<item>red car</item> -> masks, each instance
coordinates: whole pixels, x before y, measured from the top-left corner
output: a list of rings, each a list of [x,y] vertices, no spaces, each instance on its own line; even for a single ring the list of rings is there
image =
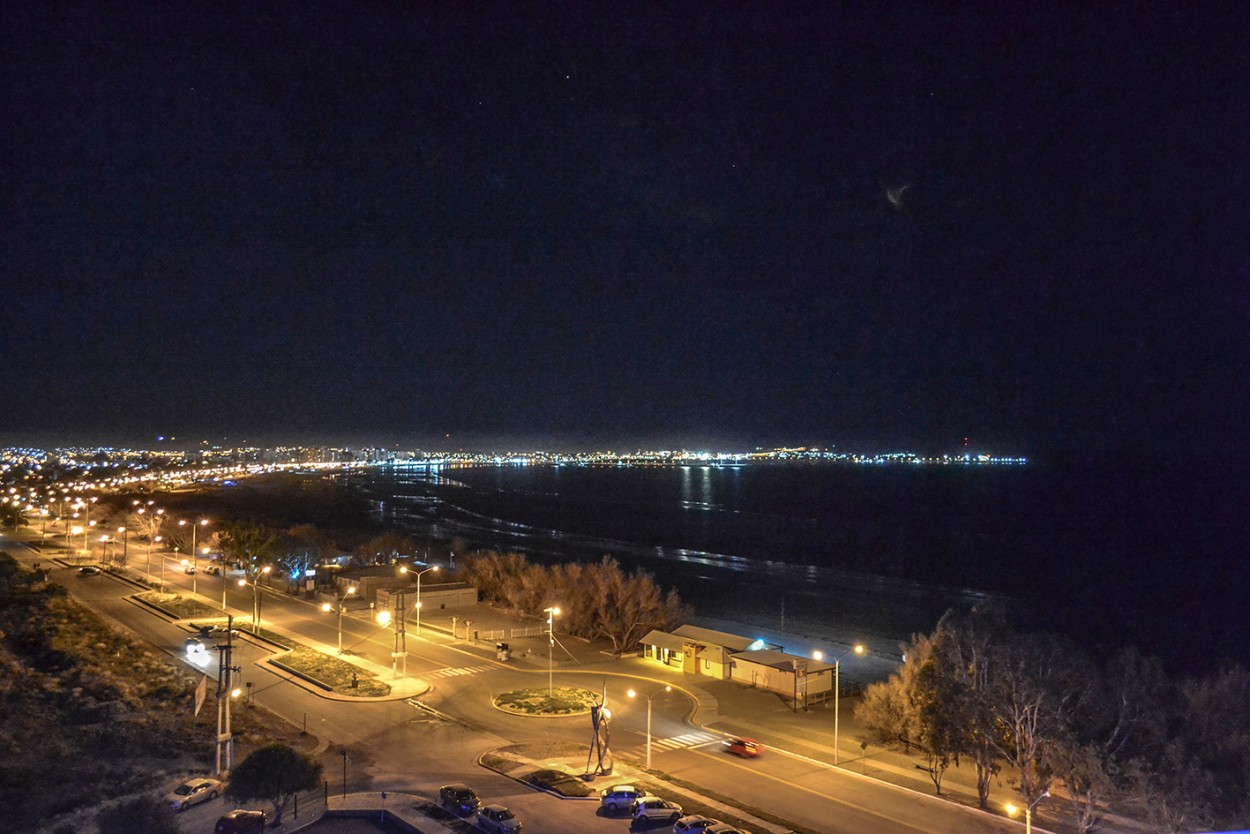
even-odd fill
[[[757,757],[762,751],[762,745],[758,742],[752,739],[746,738],[731,738],[724,741],[727,751],[744,758],[750,758]]]

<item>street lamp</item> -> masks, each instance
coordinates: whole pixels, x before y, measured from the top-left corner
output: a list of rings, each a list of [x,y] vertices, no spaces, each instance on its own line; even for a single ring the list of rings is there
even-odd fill
[[[851,653],[864,654],[865,646],[857,645],[843,653],[833,661],[835,676],[834,688],[835,694],[835,744],[834,749],[835,765],[839,764],[839,729],[840,707],[840,661]],[[818,661],[823,659],[823,653],[816,651],[813,656]]]
[[[652,703],[654,698],[660,694],[670,692],[672,688],[670,685],[666,685],[663,690],[659,690],[651,695],[646,697],[647,705],[647,729],[646,758],[646,768],[650,771],[652,764],[651,756],[652,744]],[[630,698],[636,698],[638,693],[631,688],[627,693]]]
[[[201,519],[197,522],[192,522],[191,533],[192,531],[191,550],[193,572],[192,570],[193,582],[193,595],[197,594],[197,571],[195,570],[197,553],[196,548],[196,535],[198,526],[205,526],[209,524],[208,519]],[[184,526],[188,523],[185,519],[178,522],[178,526]]]
[[[345,598],[348,595],[354,594],[356,590],[355,586],[348,586],[345,594],[337,597],[338,643],[338,654],[343,655],[343,646],[342,617],[344,608]],[[328,603],[323,603],[322,609],[325,613],[335,609]]]
[[[1034,807],[1044,798],[1049,797],[1049,790],[1046,789],[1031,803],[1024,809],[1026,828],[1026,834],[1031,834],[1031,818]],[[1020,810],[1020,808],[1011,803],[1006,803],[1005,808],[1008,815],[1014,817]]]
[[[121,533],[123,538],[123,552],[120,563],[122,567],[125,567],[127,563],[128,545],[128,529],[124,526],[119,526],[117,529],[118,533]]]
[[[549,639],[549,697],[553,690],[552,680],[553,670],[554,639],[553,626],[554,617],[560,615],[560,607],[545,607],[544,612],[548,614],[547,622]]]
[[[416,615],[416,633],[420,637],[421,629],[421,576],[425,573],[433,571],[438,572],[440,565],[434,565],[423,570],[416,572],[416,603],[415,607]],[[407,567],[401,569],[401,572],[408,572]]]
[[[148,577],[150,583],[150,562],[153,544],[161,542],[164,538],[158,535],[152,538],[149,542],[148,551]],[[164,593],[165,558],[162,554],[161,561],[161,571],[160,592]]]

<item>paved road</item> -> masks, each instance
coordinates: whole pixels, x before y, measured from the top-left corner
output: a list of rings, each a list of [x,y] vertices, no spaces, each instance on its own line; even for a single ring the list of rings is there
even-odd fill
[[[585,746],[590,738],[588,718],[521,718],[494,710],[491,697],[501,692],[546,681],[546,670],[535,664],[503,664],[431,632],[428,639],[408,638],[408,673],[432,684],[420,700],[452,719],[438,718],[404,700],[362,703],[326,698],[296,685],[258,662],[269,653],[244,639],[236,656],[259,704],[330,742],[360,751],[347,767],[365,769],[374,789],[434,795],[439,785],[457,780],[473,785],[486,800],[508,804],[533,832],[628,831],[629,821],[603,817],[591,801],[554,799],[477,765],[483,752],[522,742],[566,742]],[[685,722],[693,704],[677,691],[654,699],[652,720],[654,768],[685,781],[828,834],[943,832],[1019,832],[1017,823],[988,816],[833,768],[822,762],[772,749],[759,759],[744,761],[724,754],[714,735]],[[187,663],[182,648],[186,631],[126,599],[135,589],[109,576],[79,577],[73,568],[52,572],[80,599],[131,629],[143,639]],[[598,691],[605,683],[613,711],[613,748],[643,750],[646,742],[646,702],[630,701],[624,691],[656,692],[663,682],[637,673],[626,664],[612,663],[588,671],[557,670],[555,684],[576,684]],[[299,632],[332,647],[337,639],[337,619],[307,602],[267,590],[263,607],[265,623]],[[344,617],[344,644],[353,654],[389,666],[392,636],[362,616]],[[233,590],[227,582],[227,604],[243,613],[251,610],[252,592]],[[190,591],[191,578],[167,567],[166,582]],[[28,565],[35,560],[31,553],[5,546]],[[599,787],[617,780],[600,778]]]

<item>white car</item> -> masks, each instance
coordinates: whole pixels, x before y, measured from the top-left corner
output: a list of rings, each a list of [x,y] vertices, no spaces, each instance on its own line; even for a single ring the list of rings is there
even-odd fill
[[[689,815],[678,820],[673,829],[674,834],[687,834],[690,832],[698,832],[701,834],[712,827],[720,823],[720,821],[699,815]]]
[[[477,810],[475,822],[477,828],[488,834],[518,834],[522,829],[522,824],[509,809],[501,805],[493,804],[484,806]]]
[[[210,778],[198,778],[185,781],[172,791],[166,795],[165,800],[176,813],[200,803],[214,799],[222,793],[223,785],[220,781]]]
[[[614,813],[631,809],[634,803],[647,793],[637,786],[621,784],[609,787],[600,791],[601,805],[607,812]]]
[[[683,816],[682,806],[656,796],[649,795],[641,797],[635,801],[632,807],[632,813],[635,820],[640,821],[644,820],[649,821],[659,820],[674,823]]]

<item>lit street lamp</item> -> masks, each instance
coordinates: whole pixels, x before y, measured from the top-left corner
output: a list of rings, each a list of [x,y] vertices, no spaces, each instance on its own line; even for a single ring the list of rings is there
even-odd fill
[[[652,744],[652,703],[654,698],[662,693],[671,692],[672,686],[666,685],[663,690],[659,690],[651,695],[646,697],[647,705],[647,728],[646,732],[647,736],[646,751],[646,768],[650,771],[652,764],[651,756]],[[638,693],[631,688],[627,693],[630,698],[636,698]]]
[[[552,692],[553,688],[552,681],[552,677],[554,646],[554,640],[553,625],[554,617],[560,615],[560,608],[555,606],[545,608],[544,612],[548,614],[547,620],[549,640],[549,696]]]
[[[440,565],[432,565],[424,570],[416,570],[416,636],[421,636],[421,574],[427,574],[432,570],[437,571]]]
[[[338,642],[338,654],[343,655],[343,643],[342,620],[345,598],[348,595],[354,594],[356,590],[355,586],[349,586],[343,595],[337,597]],[[322,609],[325,613],[335,609],[328,603],[323,603]]]
[[[864,645],[857,645],[848,650],[833,661],[835,676],[834,688],[835,694],[835,740],[834,751],[835,765],[839,764],[839,729],[840,707],[840,661],[851,653],[863,654],[865,650]],[[819,651],[815,651],[814,658],[819,661],[823,659],[823,654]]]
[[[1031,803],[1024,809],[1026,828],[1026,834],[1031,834],[1031,818],[1034,807],[1044,798],[1049,797],[1049,790],[1046,789]],[[1006,803],[1005,808],[1008,815],[1014,817],[1020,810],[1020,808],[1011,803]]]
[[[118,526],[117,531],[122,534],[123,542],[123,552],[120,564],[123,568],[127,564],[128,544],[128,529],[124,526]]]
[[[193,587],[192,592],[195,596],[197,592],[197,581],[196,558],[197,554],[196,547],[196,535],[198,526],[205,526],[209,524],[208,519],[201,519],[197,522],[192,522],[191,530],[192,534],[191,547]],[[178,526],[184,526],[188,523],[185,519],[178,522]]]
[[[148,557],[147,568],[148,580],[150,583],[150,562],[152,553],[153,545],[162,541],[162,536],[156,535],[149,540],[148,547]],[[160,588],[162,594],[164,591],[164,585],[165,559],[162,555],[161,562],[161,579]]]

